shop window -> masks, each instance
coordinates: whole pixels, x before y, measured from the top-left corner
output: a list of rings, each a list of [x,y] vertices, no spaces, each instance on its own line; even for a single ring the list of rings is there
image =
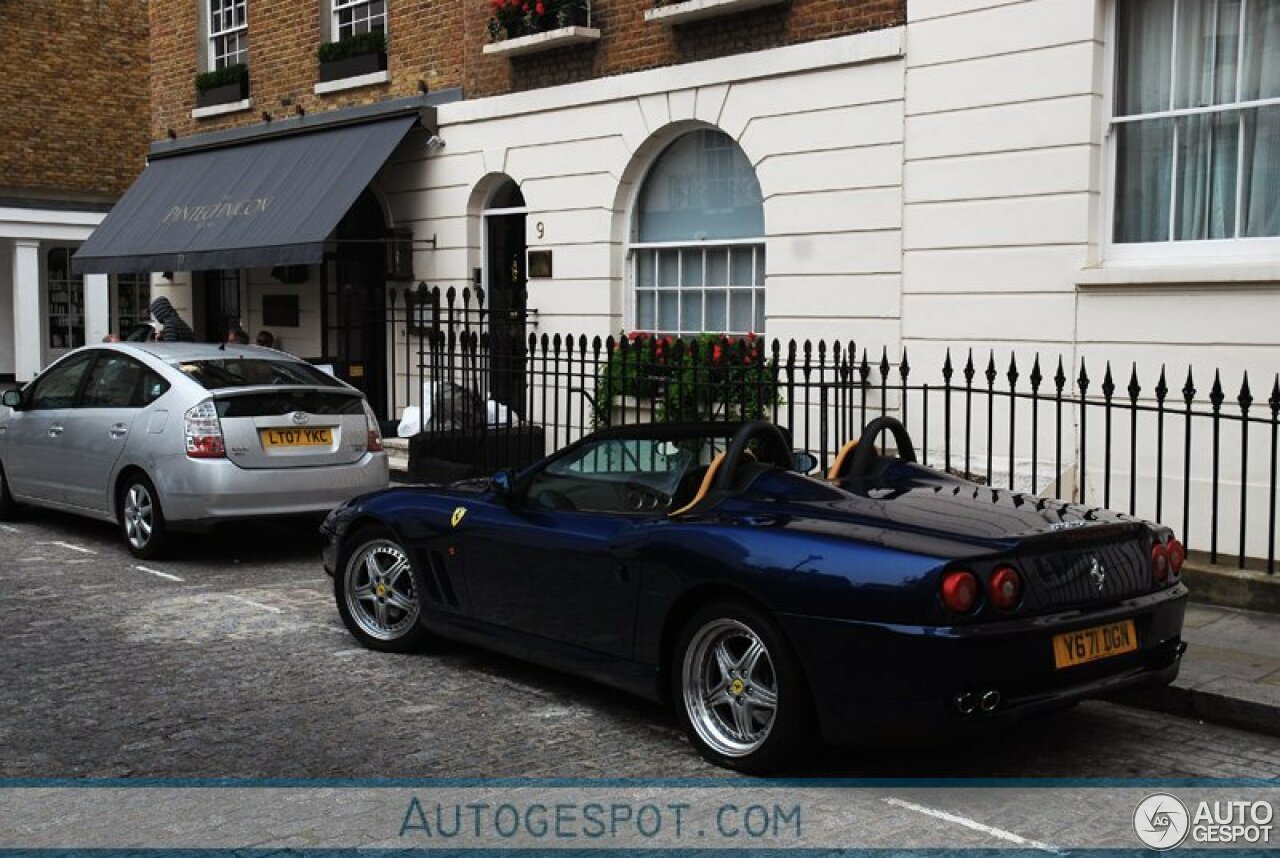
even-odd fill
[[[683,135],[663,151],[647,175],[639,196],[630,251],[630,279],[633,296],[632,328],[672,334],[762,332],[765,324],[765,257],[762,194],[753,167],[736,143],[720,131],[702,130]]]
[[[113,282],[112,295],[112,317],[115,323],[113,331],[123,338],[138,326],[149,322],[150,290],[150,274],[117,274],[112,277]]]
[[[69,349],[84,345],[84,283],[82,275],[74,274],[71,269],[71,258],[75,248],[55,247],[48,251],[46,272],[47,294],[47,346],[51,349]]]
[[[1112,129],[1116,147],[1112,241],[1120,245],[1280,237],[1280,122],[1280,3],[1273,0],[1118,0],[1116,72]]]

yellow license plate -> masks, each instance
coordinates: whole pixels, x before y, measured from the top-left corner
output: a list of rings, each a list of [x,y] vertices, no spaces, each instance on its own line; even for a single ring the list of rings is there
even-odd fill
[[[319,446],[327,446],[332,444],[331,428],[323,428],[289,428],[263,429],[259,430],[261,441],[264,448]]]
[[[1056,668],[1065,668],[1133,651],[1138,647],[1135,624],[1132,619],[1116,623],[1055,635],[1053,641],[1054,654]]]

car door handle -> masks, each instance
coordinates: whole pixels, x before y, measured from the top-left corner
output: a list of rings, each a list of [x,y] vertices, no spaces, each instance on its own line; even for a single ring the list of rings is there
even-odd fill
[[[47,433],[49,437],[57,437],[62,434],[64,427],[60,424],[53,424],[49,426]]]
[[[120,438],[127,434],[128,430],[128,425],[121,423],[110,426],[109,433],[112,438]]]

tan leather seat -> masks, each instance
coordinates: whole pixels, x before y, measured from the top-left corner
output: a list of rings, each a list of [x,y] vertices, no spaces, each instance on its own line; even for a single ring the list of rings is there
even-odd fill
[[[698,490],[690,502],[676,510],[669,512],[668,516],[674,516],[682,514],[695,507],[705,499],[709,492],[727,453],[721,452],[715,456],[704,475]]]
[[[827,473],[826,478],[830,481],[836,481],[840,479],[843,471],[851,459],[855,449],[859,443],[859,438],[848,442],[842,447],[833,463]]]

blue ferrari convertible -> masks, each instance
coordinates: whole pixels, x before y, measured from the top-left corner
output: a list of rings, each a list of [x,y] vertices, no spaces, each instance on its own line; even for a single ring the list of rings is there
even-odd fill
[[[1169,683],[1178,672],[1187,589],[1179,580],[1185,551],[1167,528],[1106,511],[985,487],[918,464],[905,429],[893,418],[880,418],[844,447],[826,474],[810,477],[815,457],[793,451],[785,433],[768,422],[633,425],[598,431],[524,471],[450,485],[389,489],[355,499],[328,515],[324,559],[343,622],[363,645],[386,652],[418,649],[436,636],[469,642],[571,672],[672,705],[695,747],[716,764],[762,774],[791,763],[819,738],[836,744],[907,741],[992,725],[1128,687]]]

